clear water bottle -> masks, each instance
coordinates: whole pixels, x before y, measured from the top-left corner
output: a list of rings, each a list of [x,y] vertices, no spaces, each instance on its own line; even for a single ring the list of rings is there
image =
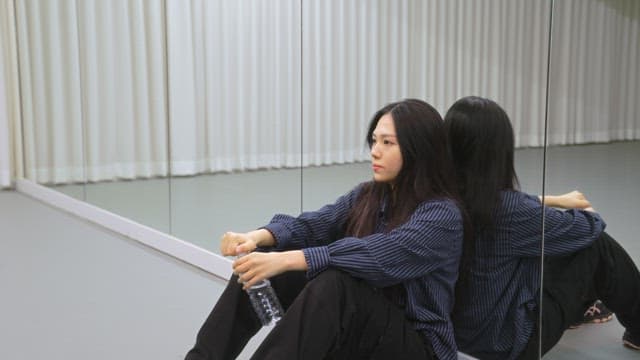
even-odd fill
[[[284,311],[274,290],[271,285],[269,280],[265,279],[247,289],[246,291],[250,299],[252,305],[263,326],[273,326],[281,319],[284,314]],[[240,253],[236,256],[239,258],[247,254],[245,253]]]
[[[282,318],[284,311],[270,282],[270,281],[266,279],[252,286],[246,290],[248,294],[255,311],[259,318],[263,326],[273,326]]]

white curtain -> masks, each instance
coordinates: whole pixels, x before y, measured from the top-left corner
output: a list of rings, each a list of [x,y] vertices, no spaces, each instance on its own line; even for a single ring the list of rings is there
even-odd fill
[[[164,6],[163,1],[127,0],[77,0],[79,57],[81,73],[82,104],[85,132],[86,177],[90,181],[119,178],[131,179],[140,177],[165,176],[168,172],[165,51]]]
[[[163,1],[126,0],[100,1],[39,0],[41,1],[17,1],[17,16],[24,124],[26,177],[42,183],[56,183],[156,176],[167,175],[167,155],[164,42]]]
[[[18,48],[20,65],[25,153],[25,176],[38,182],[63,182],[83,180],[83,157],[81,111],[80,98],[81,94],[78,55],[76,17],[74,1],[16,1]]]
[[[443,113],[457,97],[476,94],[492,97],[505,106],[514,120],[519,146],[540,146],[543,142],[549,7],[547,2],[515,1],[407,1],[380,0],[330,1],[192,1],[169,0],[168,6],[169,90],[171,129],[172,174],[187,175],[201,172],[242,170],[269,167],[298,166],[300,123],[302,119],[302,166],[350,162],[368,159],[363,137],[370,115],[385,102],[405,97],[426,98]],[[302,118],[299,111],[300,87],[302,91]]]
[[[20,107],[18,73],[17,52],[13,1],[2,1],[0,5],[0,188],[9,187],[15,178],[22,176],[22,151],[20,117]]]
[[[640,139],[640,45],[640,0],[596,1],[566,0],[555,2],[554,24],[549,105],[549,144],[565,144]]]
[[[12,36],[3,28],[15,21],[17,45],[3,40],[2,108],[0,115],[0,180],[6,185],[7,172],[12,177],[23,157],[25,177],[44,183],[111,180],[168,175],[168,153],[173,175],[342,163],[367,159],[363,135],[370,115],[384,103],[406,97],[425,98],[443,114],[457,97],[474,94],[491,97],[503,105],[514,122],[518,147],[543,145],[550,2],[541,0],[358,0],[344,1],[274,0],[146,0],[16,0],[15,19],[12,11],[4,11],[2,40]],[[563,144],[640,138],[639,109],[640,87],[639,2],[635,0],[556,1],[553,40],[549,110],[550,144]],[[21,89],[22,123],[16,126],[18,90]],[[20,86],[15,86],[15,68],[10,61],[19,58]],[[24,129],[24,156],[19,153],[19,130]]]
[[[189,175],[204,172],[243,170],[265,167],[300,167],[300,88],[300,0],[265,1],[261,0],[205,0],[197,1],[167,0],[167,22],[169,58],[169,95],[172,175]]]
[[[303,71],[304,165],[318,165],[363,160],[370,158],[363,149],[365,128],[373,112],[385,103],[407,97],[426,99],[444,115],[449,106],[459,97],[467,95],[480,95],[492,98],[504,106],[514,122],[517,144],[521,146],[538,146],[543,144],[549,9],[548,2],[524,0],[511,1],[423,0],[360,0],[356,1],[303,1]]]

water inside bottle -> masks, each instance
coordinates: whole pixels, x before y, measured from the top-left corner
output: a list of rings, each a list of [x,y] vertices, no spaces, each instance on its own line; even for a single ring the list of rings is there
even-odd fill
[[[271,286],[269,280],[265,280],[260,283],[253,286],[247,290],[250,299],[256,313],[260,319],[261,323],[266,326],[270,326],[274,325],[282,318],[283,310],[273,288]]]

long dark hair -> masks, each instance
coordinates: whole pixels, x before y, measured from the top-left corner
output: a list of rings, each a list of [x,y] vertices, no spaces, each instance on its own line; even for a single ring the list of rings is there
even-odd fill
[[[376,112],[370,123],[366,140],[370,148],[372,144],[372,135],[380,118],[386,114],[391,114],[396,131],[396,135],[402,158],[403,165],[396,179],[392,191],[390,184],[373,181],[365,184],[351,213],[347,222],[346,236],[366,236],[374,232],[381,203],[386,195],[388,200],[387,210],[388,214],[386,232],[407,221],[418,205],[424,201],[435,198],[450,198],[457,202],[457,196],[452,163],[448,151],[444,123],[439,113],[430,105],[423,101],[415,99],[406,99],[401,101],[388,104]]]
[[[510,120],[505,111],[495,102],[485,98],[470,96],[456,101],[447,112],[444,121],[461,195],[472,225],[474,236],[465,237],[461,267],[460,279],[464,280],[475,256],[475,240],[479,235],[492,236],[495,229],[494,215],[500,200],[500,192],[504,190],[513,190],[520,187],[514,167],[514,135]]]

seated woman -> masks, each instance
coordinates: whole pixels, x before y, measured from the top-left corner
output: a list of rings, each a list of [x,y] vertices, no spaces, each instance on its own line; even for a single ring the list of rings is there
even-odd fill
[[[226,233],[222,238],[221,253],[230,256],[250,252],[233,263],[234,276],[199,332],[194,348],[187,354],[186,359],[232,359],[238,355],[251,337],[259,330],[260,324],[243,289],[268,277],[287,311],[252,356],[257,359],[427,359],[457,359],[457,351],[450,317],[463,239],[463,217],[458,205],[452,163],[448,154],[444,124],[438,112],[425,102],[410,99],[387,105],[376,113],[370,123],[367,137],[372,161],[373,179],[357,186],[334,203],[296,217],[277,215],[264,228],[246,233]],[[251,252],[257,248],[272,250],[268,252]]]
[[[544,206],[538,197],[517,191],[518,183],[514,168],[514,134],[508,117],[501,107],[491,100],[477,97],[466,97],[455,102],[444,118],[463,200],[471,220],[474,235],[465,239],[459,282],[456,289],[456,304],[452,316],[459,350],[482,359],[538,359],[539,345],[537,329],[540,324],[542,355],[554,346],[568,327],[582,318],[586,303],[599,299],[616,314],[619,321],[626,329],[623,338],[625,344],[637,349],[640,345],[640,275],[633,261],[622,247],[604,231],[605,223],[592,208],[560,210],[554,207],[569,207],[570,197]],[[544,288],[540,289],[542,230],[544,220]],[[540,310],[543,323],[538,324]],[[541,289],[543,305],[539,304]]]

